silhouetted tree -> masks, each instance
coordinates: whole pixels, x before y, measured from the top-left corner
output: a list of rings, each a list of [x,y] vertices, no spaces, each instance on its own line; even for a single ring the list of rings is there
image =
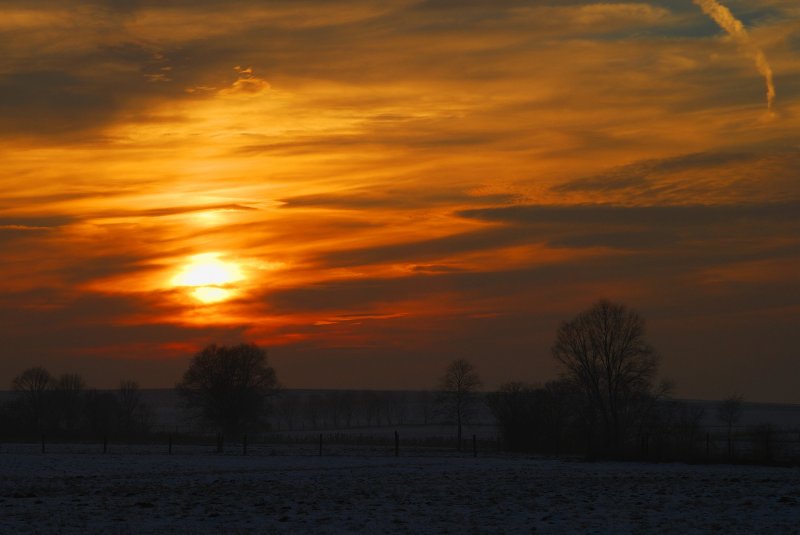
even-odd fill
[[[542,399],[542,425],[547,443],[546,449],[551,453],[560,454],[567,442],[567,435],[574,421],[576,400],[580,397],[578,390],[574,382],[563,379],[546,382],[544,389],[544,395]]]
[[[743,412],[743,396],[735,394],[721,401],[717,406],[717,416],[720,421],[727,426],[727,437],[728,455],[733,456],[733,438],[732,433],[734,425],[738,423],[742,416]]]
[[[268,365],[266,351],[253,344],[243,344],[229,347],[211,344],[195,355],[181,382],[177,384],[176,388],[189,407],[197,410],[202,420],[227,434],[234,436],[247,430],[256,430],[267,426],[266,416],[267,402],[269,396],[277,392],[279,386],[274,368]]]
[[[487,395],[487,404],[495,417],[499,431],[506,449],[520,451],[536,451],[546,453],[560,453],[565,445],[565,435],[569,427],[574,395],[574,387],[567,380],[548,382],[545,386],[536,388],[521,382],[512,382],[501,386],[498,390]]]
[[[84,412],[83,401],[83,392],[85,388],[85,383],[82,377],[76,373],[64,373],[55,380],[53,387],[54,408],[58,418],[58,424],[60,428],[69,433],[74,433],[77,429]]]
[[[762,462],[769,463],[774,460],[774,455],[779,452],[775,452],[776,441],[776,437],[778,430],[775,425],[766,422],[754,426],[750,428],[750,432],[753,448],[754,458]]]
[[[487,394],[487,404],[497,423],[499,432],[506,449],[513,451],[534,450],[534,437],[537,431],[536,427],[536,389],[522,382],[510,382],[500,387],[497,391]]]
[[[42,367],[34,367],[25,370],[12,380],[12,389],[16,392],[19,405],[24,417],[39,431],[44,431],[49,414],[52,390],[54,381],[50,373]]]
[[[705,410],[701,407],[685,401],[670,400],[659,404],[659,419],[653,433],[653,446],[662,450],[654,453],[659,453],[661,458],[668,459],[695,459],[700,450],[698,448],[704,437],[703,421]]]
[[[599,425],[607,448],[618,452],[633,422],[632,418],[641,418],[640,410],[643,404],[649,404],[654,395],[653,382],[657,369],[658,360],[654,350],[646,341],[644,320],[634,311],[628,309],[623,305],[601,300],[569,321],[563,322],[558,329],[555,342],[551,350],[554,357],[563,367],[565,376],[579,386],[585,403],[585,414],[590,434],[595,424]]]
[[[141,391],[137,382],[130,380],[121,380],[116,395],[120,418],[120,426],[123,432],[130,436],[138,432],[147,432],[151,425],[152,414],[151,409],[143,400]]]
[[[468,422],[475,413],[478,390],[481,385],[481,380],[474,367],[468,360],[461,358],[449,363],[439,382],[439,403],[445,418],[456,423],[457,429],[458,449],[461,449],[463,424]]]
[[[84,399],[84,407],[87,426],[87,430],[92,437],[96,439],[107,437],[118,429],[119,419],[119,412],[118,399],[113,393],[106,391],[100,391],[92,389],[85,392]]]

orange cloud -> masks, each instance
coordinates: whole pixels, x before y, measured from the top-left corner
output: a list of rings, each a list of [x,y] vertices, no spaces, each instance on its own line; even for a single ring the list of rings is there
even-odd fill
[[[256,76],[251,67],[244,68],[237,66],[233,69],[237,72],[238,77],[230,87],[220,90],[218,94],[225,95],[245,94],[252,95],[257,94],[269,90],[271,86],[268,82]]]
[[[7,52],[0,60],[0,325],[6,326],[0,370],[10,374],[34,353],[51,363],[90,362],[111,374],[119,362],[168,360],[176,371],[176,353],[216,342],[251,340],[271,346],[290,386],[317,384],[334,376],[307,370],[349,370],[336,386],[387,386],[381,369],[419,378],[419,389],[447,358],[466,355],[487,364],[490,385],[514,376],[539,381],[553,372],[547,352],[556,323],[601,296],[623,300],[646,313],[658,338],[687,362],[713,370],[715,341],[729,334],[748,347],[747,333],[727,331],[742,315],[752,318],[752,337],[776,331],[766,320],[800,303],[791,269],[798,261],[797,223],[800,99],[790,82],[781,86],[782,121],[759,123],[761,83],[725,43],[709,43],[714,31],[693,4],[579,2],[471,3],[354,0],[334,5],[310,0],[263,8],[248,2],[89,8],[66,12],[46,6],[0,24]],[[800,61],[792,46],[797,10],[788,2],[749,3],[750,33],[786,81],[800,74]],[[174,284],[194,260],[212,256],[237,267],[239,277],[193,285]],[[788,374],[790,335],[768,338],[777,373]],[[703,335],[680,346],[682,321]],[[143,384],[173,379],[148,367]],[[364,385],[347,384],[347,373],[364,375]],[[680,384],[690,368],[678,366],[672,373]]]

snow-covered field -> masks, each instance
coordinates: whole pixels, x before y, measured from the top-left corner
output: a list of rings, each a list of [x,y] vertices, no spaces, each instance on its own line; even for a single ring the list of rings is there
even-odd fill
[[[412,451],[400,457],[352,449],[320,457],[307,450],[257,450],[246,457],[234,454],[214,455],[203,449],[185,449],[171,457],[159,451],[131,453],[118,448],[105,455],[54,448],[43,456],[32,446],[14,448],[4,444],[0,456],[0,533],[138,533],[166,532],[181,533],[532,533],[800,533],[800,469],[733,466],[692,466],[681,464],[589,463],[500,456],[429,455]]]

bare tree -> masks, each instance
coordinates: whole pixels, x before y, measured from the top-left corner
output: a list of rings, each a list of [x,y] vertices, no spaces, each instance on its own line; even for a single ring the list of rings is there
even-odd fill
[[[270,396],[278,391],[279,386],[274,368],[268,366],[266,351],[253,344],[243,344],[229,347],[211,344],[195,355],[182,380],[176,387],[190,408],[196,409],[203,421],[215,426],[224,433],[235,435],[244,431],[261,429],[267,425],[266,417],[267,401]]]
[[[138,431],[146,431],[151,427],[152,409],[143,401],[141,390],[137,382],[132,380],[121,380],[120,385],[117,391],[117,399],[120,416],[120,425],[123,431],[129,435]]]
[[[84,393],[84,412],[87,426],[87,430],[94,438],[106,436],[112,433],[117,429],[119,414],[118,399],[112,392],[90,389]]]
[[[66,432],[74,432],[83,413],[83,392],[85,388],[85,382],[79,374],[75,373],[63,373],[54,383],[53,390],[56,412],[59,418],[59,424]]]
[[[717,406],[717,416],[720,421],[726,425],[727,429],[727,437],[728,453],[729,457],[733,455],[733,427],[738,423],[742,416],[743,412],[743,396],[738,394],[734,394],[723,400]]]
[[[558,329],[555,342],[551,349],[553,356],[563,367],[564,375],[578,386],[582,393],[589,418],[598,419],[604,436],[606,447],[616,450],[622,445],[627,431],[633,423],[630,419],[641,416],[642,403],[648,404],[654,395],[653,383],[657,370],[658,359],[654,350],[645,339],[645,324],[641,316],[623,305],[601,300],[569,321],[563,322]]]
[[[700,442],[703,435],[703,422],[706,410],[702,407],[685,401],[673,401],[663,405],[664,409],[671,413],[671,423],[666,430],[670,436],[665,438],[675,446],[678,455],[689,459],[696,454],[696,447]]]
[[[17,394],[22,408],[30,422],[34,424],[38,431],[44,430],[53,385],[54,381],[50,373],[42,367],[34,367],[25,370],[12,380],[12,388]]]
[[[450,420],[455,422],[457,426],[458,449],[461,450],[463,424],[469,422],[475,411],[478,391],[481,385],[481,380],[474,367],[468,360],[462,358],[453,361],[447,367],[439,382],[439,403],[444,412],[444,416]]]
[[[497,423],[497,427],[506,449],[513,451],[532,449],[533,436],[539,431],[536,420],[537,399],[539,391],[530,385],[522,382],[514,381],[503,385],[496,391],[487,394],[487,404]]]
[[[135,417],[136,411],[141,402],[141,393],[137,382],[130,380],[121,380],[117,393],[123,429],[129,429],[133,428],[135,421]]]

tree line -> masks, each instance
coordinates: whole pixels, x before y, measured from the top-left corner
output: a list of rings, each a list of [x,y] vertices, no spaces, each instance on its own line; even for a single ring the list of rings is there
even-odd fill
[[[672,398],[673,383],[658,379],[659,355],[647,340],[644,319],[636,312],[619,303],[603,300],[559,325],[550,353],[560,366],[560,377],[538,386],[512,381],[485,395],[485,402],[493,414],[506,450],[551,454],[577,454],[600,458],[645,458],[668,460],[711,459],[712,437],[704,425],[705,411],[700,406]],[[743,396],[733,395],[716,404],[716,418],[725,428],[726,454],[714,453],[715,458],[732,459],[736,458],[734,428],[743,415]],[[748,430],[745,439],[753,448],[749,456],[755,460],[771,461],[776,453],[775,443],[778,430],[769,424],[761,424]],[[716,435],[713,441],[715,450],[719,439]],[[472,382],[479,385],[476,375]],[[464,396],[468,401],[475,396]]]
[[[453,425],[456,442],[461,447],[464,426],[473,422],[477,413],[488,410],[494,418],[503,448],[510,450],[558,454],[569,453],[620,457],[640,453],[688,456],[701,438],[703,413],[697,407],[671,399],[671,383],[657,380],[659,356],[647,340],[644,318],[624,305],[603,299],[559,326],[550,352],[560,368],[559,378],[536,386],[512,380],[493,392],[480,392],[482,382],[474,365],[464,358],[454,360],[444,370],[434,391],[416,396],[418,424],[422,414],[425,423],[446,422]],[[263,432],[276,423],[284,429],[400,424],[413,420],[408,411],[410,399],[368,391],[338,391],[311,394],[301,401],[297,396],[279,396],[284,390],[267,358],[266,350],[253,344],[226,346],[211,344],[196,354],[176,387],[187,413],[199,429],[232,437]],[[42,367],[28,369],[12,380],[13,397],[2,413],[7,427],[20,433],[40,432],[66,438],[110,433],[130,437],[146,434],[153,425],[153,410],[144,403],[137,383],[123,379],[115,392],[89,390],[80,376],[71,372],[54,378]],[[741,398],[731,398],[719,406],[719,418],[727,424],[729,445],[733,426],[741,415]]]
[[[71,440],[102,437],[112,434],[120,437],[131,438],[143,436],[150,431],[153,421],[153,410],[143,401],[140,387],[135,381],[121,380],[117,391],[104,391],[88,388],[83,378],[78,373],[66,373],[55,377],[42,367],[33,367],[23,371],[11,381],[12,397],[0,407],[0,422],[6,436],[28,437],[47,434],[50,438]]]

